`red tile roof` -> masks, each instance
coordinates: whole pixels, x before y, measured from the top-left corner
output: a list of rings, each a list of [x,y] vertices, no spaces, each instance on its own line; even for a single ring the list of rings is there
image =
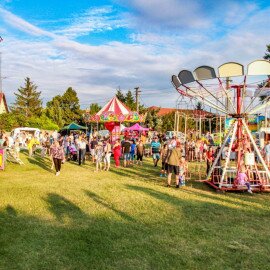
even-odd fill
[[[215,114],[203,110],[189,109],[178,109],[179,113],[180,112],[188,114],[192,114],[198,116],[201,114],[203,116],[214,116]],[[177,109],[173,108],[165,108],[154,106],[152,106],[147,109],[152,110],[159,110],[157,114],[159,116],[163,116],[173,112],[177,111]]]
[[[155,106],[152,106],[147,109],[152,110],[159,110],[157,114],[159,116],[163,116],[170,113],[174,112],[177,110],[174,108],[163,108]]]

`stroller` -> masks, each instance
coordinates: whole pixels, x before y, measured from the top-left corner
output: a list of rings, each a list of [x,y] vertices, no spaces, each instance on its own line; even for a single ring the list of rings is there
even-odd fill
[[[69,146],[69,155],[68,159],[73,161],[77,161],[78,156],[77,154],[77,150],[74,144],[73,144]]]

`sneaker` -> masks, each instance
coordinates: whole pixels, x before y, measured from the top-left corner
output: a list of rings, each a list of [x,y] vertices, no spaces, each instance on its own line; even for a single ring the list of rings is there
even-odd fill
[[[252,190],[251,191],[250,189],[246,191],[251,194],[253,193]]]
[[[56,172],[56,176],[59,176],[60,174],[60,172]]]
[[[167,187],[171,187],[171,185],[167,184]]]
[[[174,187],[179,188],[179,184]]]

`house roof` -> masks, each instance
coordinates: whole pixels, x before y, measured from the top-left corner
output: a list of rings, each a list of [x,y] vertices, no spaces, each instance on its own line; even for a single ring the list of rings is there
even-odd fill
[[[190,109],[183,109],[169,108],[165,108],[154,106],[152,106],[147,109],[152,110],[160,110],[157,113],[158,116],[163,116],[173,112],[177,111],[188,114],[191,114],[195,116],[200,116],[198,115],[205,116],[214,116],[215,114],[204,110]]]
[[[155,106],[152,106],[147,109],[152,110],[159,110],[157,114],[159,116],[163,116],[170,113],[174,112],[177,110],[174,108],[163,108]]]
[[[2,92],[0,94],[0,104],[3,100],[4,104],[5,108],[6,108],[6,112],[9,112],[6,100],[5,94]]]

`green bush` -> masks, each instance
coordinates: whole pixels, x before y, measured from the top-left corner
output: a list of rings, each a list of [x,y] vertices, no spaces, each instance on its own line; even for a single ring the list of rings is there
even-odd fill
[[[28,125],[26,126],[29,126],[45,130],[57,130],[59,129],[58,125],[57,125],[49,118],[44,114],[40,117],[32,117],[28,119]]]
[[[10,131],[15,128],[18,127],[32,127],[47,130],[57,130],[60,128],[53,121],[44,114],[40,115],[42,116],[40,117],[35,116],[28,118],[25,117],[20,114],[14,113],[6,113],[0,115],[0,130]]]

